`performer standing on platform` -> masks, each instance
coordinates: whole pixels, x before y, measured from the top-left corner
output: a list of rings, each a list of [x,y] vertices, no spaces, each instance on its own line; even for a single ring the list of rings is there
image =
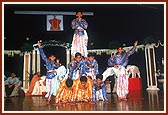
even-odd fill
[[[96,79],[96,75],[100,74],[99,73],[98,67],[98,63],[96,59],[95,58],[95,54],[93,53],[89,53],[87,59],[86,58],[87,72],[87,76],[89,76],[93,79],[92,80]]]
[[[103,79],[105,79],[109,76],[112,76],[114,73],[117,77],[117,94],[119,98],[119,100],[126,100],[127,97],[126,97],[129,91],[128,90],[128,77],[126,75],[126,71],[125,67],[128,63],[128,57],[134,53],[136,49],[136,47],[138,43],[138,41],[136,41],[134,42],[134,46],[130,51],[126,52],[123,52],[123,50],[120,46],[117,51],[117,53],[113,56],[114,57],[110,59],[112,60],[108,60],[108,65],[112,67],[107,68],[107,69],[103,74]]]
[[[71,54],[73,59],[75,57],[75,53],[79,52],[83,55],[81,56],[87,57],[87,50],[88,36],[86,30],[88,26],[88,24],[85,19],[82,18],[83,14],[82,16],[82,12],[77,12],[76,17],[78,17],[71,22],[72,29],[74,29],[73,42],[72,40]]]

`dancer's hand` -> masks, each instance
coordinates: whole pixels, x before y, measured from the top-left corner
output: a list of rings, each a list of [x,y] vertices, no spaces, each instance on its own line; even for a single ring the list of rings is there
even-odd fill
[[[41,46],[41,44],[39,40],[37,44],[38,46],[39,49]]]
[[[116,64],[115,63],[114,68],[118,68],[119,66],[120,65]]]
[[[139,41],[135,41],[134,44],[134,46],[137,46],[138,42]]]

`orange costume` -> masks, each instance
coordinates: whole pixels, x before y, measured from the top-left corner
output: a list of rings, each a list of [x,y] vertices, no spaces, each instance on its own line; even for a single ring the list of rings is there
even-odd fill
[[[76,84],[75,87],[76,85],[75,89],[74,94],[74,99],[76,99],[78,101],[82,101],[87,102],[92,99],[92,80],[88,77],[87,76],[87,81],[85,86],[82,86],[80,79],[80,78],[77,79],[75,83]]]
[[[40,80],[40,77],[36,74],[35,74],[32,79],[30,84],[29,89],[26,94],[28,96],[32,94],[30,93],[32,93],[36,82]]]
[[[60,85],[60,86],[56,94],[56,95],[55,99],[57,104],[59,101],[66,102],[74,100],[73,99],[73,93],[75,89],[75,81],[73,81],[73,83],[72,87],[68,88],[66,84],[66,80],[64,80]]]

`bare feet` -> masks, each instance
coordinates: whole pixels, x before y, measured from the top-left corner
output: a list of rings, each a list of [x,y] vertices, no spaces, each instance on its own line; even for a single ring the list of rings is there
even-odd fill
[[[121,101],[123,99],[120,97],[118,97],[118,100]]]
[[[125,98],[123,98],[123,101],[127,101],[127,99]]]
[[[110,102],[108,101],[104,101],[104,104],[108,104]]]
[[[87,99],[83,99],[83,101],[87,103],[89,101]]]
[[[96,101],[91,101],[90,104],[96,104]]]
[[[69,102],[70,105],[76,105],[76,103],[74,102]]]
[[[127,98],[118,97],[118,100],[121,101],[127,101]]]
[[[53,104],[57,106],[61,105],[63,105],[59,102],[57,103]]]

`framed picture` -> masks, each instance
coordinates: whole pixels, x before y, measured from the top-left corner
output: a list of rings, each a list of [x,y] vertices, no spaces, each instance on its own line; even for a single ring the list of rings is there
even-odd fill
[[[63,31],[63,16],[61,15],[47,15],[46,19],[47,17],[47,31]]]

